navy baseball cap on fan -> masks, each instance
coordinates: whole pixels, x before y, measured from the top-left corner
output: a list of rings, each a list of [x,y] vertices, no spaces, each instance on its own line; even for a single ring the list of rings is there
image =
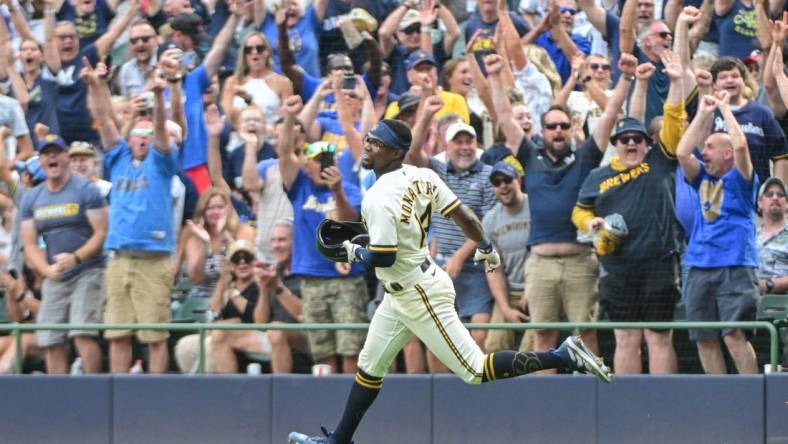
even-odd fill
[[[394,130],[384,121],[381,121],[371,129],[365,138],[370,139],[377,140],[386,147],[392,149],[398,149],[408,151],[410,147],[411,140],[401,140]]]
[[[158,47],[157,53],[157,57],[160,58],[162,54],[168,50],[173,49],[178,49],[182,51],[182,50],[181,46],[174,42],[171,41],[160,44]]]
[[[624,133],[633,132],[641,133],[645,138],[649,145],[653,142],[651,138],[648,134],[648,132],[643,123],[638,119],[631,117],[626,117],[617,121],[610,137],[610,142],[615,145],[617,138]]]
[[[419,107],[420,98],[407,92],[401,95],[400,95],[397,101],[399,111],[398,115],[408,110]]]
[[[407,60],[406,69],[407,70],[415,69],[414,68],[423,63],[429,63],[433,66],[437,66],[433,55],[422,50],[416,50],[409,55]]]
[[[36,151],[41,152],[45,149],[49,147],[55,147],[62,151],[68,150],[65,141],[59,136],[53,134],[49,134],[39,139],[37,144]]]
[[[520,176],[520,175],[516,167],[510,163],[504,160],[500,160],[494,165],[489,177],[492,179],[493,176],[497,174],[501,174],[512,179]]]

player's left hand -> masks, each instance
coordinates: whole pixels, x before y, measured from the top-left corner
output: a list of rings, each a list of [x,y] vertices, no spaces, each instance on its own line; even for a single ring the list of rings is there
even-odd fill
[[[356,258],[356,252],[361,246],[357,244],[352,243],[348,240],[344,240],[342,244],[346,250],[348,257],[348,262],[350,263],[359,261]]]
[[[490,247],[488,251],[477,248],[474,255],[474,263],[477,264],[481,263],[482,261],[486,262],[485,269],[486,272],[491,272],[497,268],[501,265],[500,257],[498,253],[494,248]]]

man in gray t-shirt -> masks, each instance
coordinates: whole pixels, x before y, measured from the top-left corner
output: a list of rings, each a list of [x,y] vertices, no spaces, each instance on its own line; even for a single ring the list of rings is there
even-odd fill
[[[495,301],[490,323],[506,322],[525,322],[529,319],[525,312],[526,302],[524,293],[525,265],[531,218],[526,196],[522,191],[522,178],[514,163],[520,163],[512,157],[495,163],[489,178],[498,202],[484,217],[482,221],[484,231],[488,234],[496,249],[501,255],[503,266],[491,273],[487,273],[487,281]],[[515,333],[510,330],[491,330],[485,341],[485,351],[489,353],[501,350],[511,349],[514,345]],[[532,334],[525,334],[520,345],[520,350],[532,350]]]
[[[37,323],[100,323],[103,297],[103,261],[102,247],[107,231],[107,204],[97,187],[87,180],[70,173],[69,158],[64,141],[59,136],[49,135],[39,140],[40,163],[46,176],[45,182],[26,192],[21,204],[21,236],[26,260],[30,267],[44,277],[42,288],[42,299],[37,318]],[[65,331],[38,331],[37,335],[38,345],[46,350],[47,372],[52,373],[67,373]],[[101,354],[95,339],[96,331],[72,331],[68,335],[73,338],[85,372],[100,372]]]

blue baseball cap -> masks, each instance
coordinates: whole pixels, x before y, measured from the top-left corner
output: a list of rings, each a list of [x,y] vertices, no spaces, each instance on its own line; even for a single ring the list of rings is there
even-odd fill
[[[502,160],[495,163],[489,177],[491,180],[493,176],[497,174],[501,174],[512,179],[520,176],[520,175],[516,167],[510,163],[504,160]]]
[[[53,134],[49,134],[39,139],[37,144],[36,151],[40,152],[46,148],[51,146],[56,147],[63,151],[67,150],[67,146],[64,140],[59,136]]]
[[[632,132],[637,132],[642,134],[649,145],[653,142],[644,124],[638,119],[631,117],[626,117],[617,121],[610,137],[610,142],[615,145],[617,137],[625,133]]]
[[[39,157],[34,155],[25,161],[16,161],[15,164],[16,169],[20,174],[25,172],[29,174],[35,183],[45,180],[46,176],[44,171],[40,164]]]
[[[437,66],[436,62],[432,54],[426,52],[422,50],[416,50],[409,55],[407,61],[406,66],[406,70],[410,70],[422,63],[429,63],[434,66]]]

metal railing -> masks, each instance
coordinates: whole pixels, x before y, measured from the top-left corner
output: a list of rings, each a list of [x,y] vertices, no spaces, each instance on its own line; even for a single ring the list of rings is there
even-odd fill
[[[250,324],[228,323],[173,323],[151,324],[54,324],[12,323],[10,324],[0,324],[0,332],[10,331],[14,337],[16,345],[15,368],[16,373],[22,373],[23,357],[21,353],[22,347],[21,333],[42,330],[66,331],[71,330],[157,330],[180,331],[197,331],[199,335],[199,347],[197,373],[205,373],[205,347],[206,331],[211,330],[293,330],[298,331],[321,330],[368,330],[369,323],[348,323],[312,324],[300,323]],[[470,323],[463,324],[470,329],[518,330],[539,329],[571,330],[604,329],[672,329],[676,330],[705,329],[767,329],[770,336],[770,363],[772,373],[778,370],[779,346],[779,334],[777,328],[772,323],[764,321],[747,322],[607,322],[563,323]]]

